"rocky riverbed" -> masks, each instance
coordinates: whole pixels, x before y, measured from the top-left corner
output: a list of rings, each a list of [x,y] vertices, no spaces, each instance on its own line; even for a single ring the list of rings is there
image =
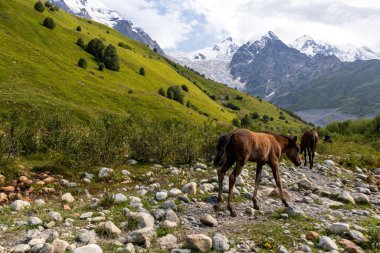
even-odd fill
[[[18,178],[7,178],[0,176],[0,252],[72,252],[76,253],[95,252],[277,252],[380,252],[380,194],[379,190],[380,169],[369,170],[365,168],[346,169],[329,159],[320,157],[314,168],[301,167],[295,168],[282,162],[280,168],[282,182],[291,206],[286,209],[280,200],[269,168],[264,169],[262,175],[263,179],[259,189],[260,210],[254,210],[251,199],[255,173],[254,164],[247,165],[238,179],[234,195],[234,204],[239,216],[231,218],[223,203],[221,211],[215,212],[212,207],[216,200],[217,190],[216,170],[202,163],[178,167],[159,165],[140,165],[132,160],[120,168],[99,168],[89,171],[77,171],[76,175],[65,178],[57,174],[29,172]],[[223,190],[227,192],[228,178],[226,176]]]

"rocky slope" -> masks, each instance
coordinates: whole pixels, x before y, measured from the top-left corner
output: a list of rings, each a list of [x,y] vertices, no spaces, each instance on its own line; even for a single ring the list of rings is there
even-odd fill
[[[14,252],[64,252],[69,249],[76,253],[89,252],[136,252],[155,251],[188,252],[193,249],[203,252],[213,250],[223,252],[255,252],[263,250],[273,250],[277,252],[304,252],[345,250],[349,252],[376,252],[379,248],[378,240],[380,216],[380,168],[372,171],[362,168],[357,168],[353,171],[337,166],[333,161],[320,158],[313,171],[304,166],[296,169],[281,162],[280,168],[282,181],[291,204],[290,208],[284,208],[278,197],[270,171],[267,167],[261,175],[263,179],[259,191],[261,211],[252,210],[251,194],[253,189],[254,167],[248,164],[237,181],[235,192],[235,204],[239,217],[231,218],[227,210],[214,213],[212,206],[216,198],[216,171],[200,163],[185,167],[141,166],[131,159],[126,166],[116,169],[102,168],[92,172],[84,171],[68,181],[61,176],[47,173],[28,173],[17,179],[0,176],[2,186],[0,192],[2,206],[0,210],[0,248]],[[227,188],[227,177],[223,188]],[[106,183],[109,190],[102,188]]]

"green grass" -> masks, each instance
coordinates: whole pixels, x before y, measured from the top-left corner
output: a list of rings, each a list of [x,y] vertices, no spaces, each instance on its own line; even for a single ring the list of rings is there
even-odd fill
[[[39,13],[33,9],[34,0],[15,0],[0,2],[0,43],[2,47],[0,54],[0,112],[6,115],[13,110],[26,110],[37,109],[46,112],[68,113],[74,121],[88,121],[106,113],[127,116],[131,114],[143,115],[149,118],[158,119],[176,118],[183,121],[199,124],[209,119],[214,119],[221,122],[230,123],[233,118],[256,111],[261,115],[266,114],[276,119],[266,125],[260,122],[256,123],[261,127],[270,130],[285,132],[297,132],[303,124],[285,113],[289,123],[278,119],[280,110],[272,105],[218,83],[206,79],[182,67],[178,67],[184,74],[177,73],[178,69],[169,64],[163,57],[155,53],[144,45],[125,37],[116,31],[95,22],[88,23],[86,19],[79,18],[61,11]],[[75,44],[80,36],[86,44],[93,38],[101,38],[106,45],[111,43],[116,46],[120,41],[129,46],[132,50],[116,47],[121,59],[121,68],[119,72],[97,70],[98,66],[92,56]],[[208,114],[209,118],[174,101],[158,95],[159,88],[167,89],[172,84],[180,85],[185,84],[189,89],[184,102],[190,100],[200,111]],[[222,100],[214,101],[192,82],[196,81],[198,86],[217,97],[221,95],[229,95],[230,101],[242,108],[240,112],[235,112],[222,106]],[[55,20],[57,26],[53,31],[44,27],[40,24],[48,16]],[[78,58],[85,58],[89,64],[87,70],[77,67]],[[143,77],[139,73],[140,67],[144,67],[146,73]],[[237,95],[244,96],[242,101],[233,99]],[[76,31],[77,26],[83,27],[81,32]],[[182,76],[190,77],[191,81]]]

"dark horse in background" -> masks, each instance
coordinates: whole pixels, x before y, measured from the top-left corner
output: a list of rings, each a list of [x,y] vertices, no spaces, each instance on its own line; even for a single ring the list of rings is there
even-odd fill
[[[314,161],[314,159],[316,148],[318,141],[318,134],[316,130],[314,129],[311,130],[304,133],[301,139],[301,154],[304,154],[304,160],[305,158],[304,165],[305,167],[307,164],[307,160],[306,153],[308,153],[309,161],[310,165],[310,169],[312,169]]]
[[[280,194],[281,199],[285,206],[289,206],[284,196],[281,184],[279,172],[279,162],[282,154],[285,153],[290,160],[297,166],[301,165],[301,161],[299,155],[300,148],[297,144],[297,137],[289,137],[282,135],[266,132],[255,133],[245,129],[240,129],[231,133],[225,134],[219,137],[217,149],[217,154],[214,160],[214,165],[219,166],[218,171],[218,180],[219,186],[218,203],[213,207],[218,210],[222,201],[222,195],[223,181],[226,173],[232,165],[236,163],[235,167],[229,177],[228,206],[231,216],[236,216],[232,203],[233,190],[235,185],[235,180],[240,174],[246,161],[257,162],[255,185],[252,199],[255,210],[259,209],[257,198],[257,193],[259,185],[261,181],[261,173],[263,165],[267,164],[271,167],[274,178]]]

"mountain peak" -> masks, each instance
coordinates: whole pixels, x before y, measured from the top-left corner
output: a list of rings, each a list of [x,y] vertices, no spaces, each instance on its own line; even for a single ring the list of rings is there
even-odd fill
[[[270,31],[269,31],[262,37],[264,37],[274,40],[279,40],[279,39],[275,34],[274,32]]]
[[[226,38],[222,41],[222,43],[227,42],[233,42],[233,38],[231,36]]]

